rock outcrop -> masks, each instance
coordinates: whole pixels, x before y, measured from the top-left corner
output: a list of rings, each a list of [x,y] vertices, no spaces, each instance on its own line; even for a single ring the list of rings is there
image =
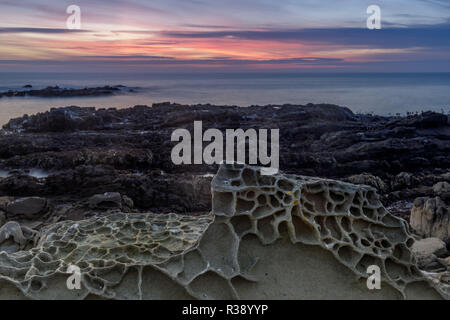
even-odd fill
[[[447,201],[450,201],[450,183],[446,182],[447,181],[444,181],[436,183],[433,187],[432,186],[434,194],[436,195],[443,199]]]
[[[0,227],[0,252],[3,251],[8,253],[12,253],[17,252],[31,246],[37,242],[38,236],[37,232],[25,226],[21,226],[18,222],[10,221]]]
[[[383,275],[382,291],[371,291],[370,297],[411,297],[424,282],[412,280],[410,273],[416,274],[413,260],[395,257],[410,254],[410,233],[375,200],[375,209],[366,204],[360,219],[354,218],[358,211],[350,205],[350,215],[345,215],[343,205],[315,208],[317,200],[326,197],[327,192],[310,195],[316,184],[327,190],[342,190],[344,199],[356,194],[372,194],[373,186],[381,195],[380,200],[394,215],[409,218],[414,198],[425,198],[415,208],[418,233],[426,236],[448,237],[448,211],[450,171],[450,127],[447,115],[428,112],[404,117],[386,117],[353,114],[348,108],[325,104],[252,106],[245,109],[235,106],[160,104],[122,109],[104,109],[67,107],[11,120],[0,133],[0,226],[13,222],[8,228],[25,236],[36,231],[42,236],[40,244],[28,252],[34,241],[26,240],[25,248],[10,235],[2,244],[11,253],[0,258],[0,265],[10,270],[23,265],[20,285],[3,273],[0,296],[9,290],[32,298],[51,297],[52,291],[38,290],[36,271],[46,283],[58,283],[67,278],[64,261],[71,253],[79,240],[88,242],[86,260],[92,252],[110,250],[97,243],[105,224],[116,229],[116,222],[107,219],[119,215],[132,226],[126,233],[106,232],[111,245],[122,247],[122,237],[134,237],[138,221],[168,221],[192,218],[188,223],[195,226],[197,219],[213,220],[193,244],[187,245],[183,254],[167,257],[173,270],[168,272],[162,264],[142,263],[140,254],[148,249],[145,242],[126,248],[118,257],[138,256],[124,264],[109,255],[92,259],[93,269],[83,269],[83,277],[95,279],[105,290],[96,291],[88,284],[85,291],[76,293],[61,291],[63,297],[122,297],[117,288],[128,285],[126,297],[149,297],[145,292],[159,293],[148,288],[139,293],[137,284],[148,271],[184,297],[207,298],[224,297],[253,297],[253,288],[261,288],[266,297],[329,297],[336,293],[316,290],[305,293],[283,278],[275,279],[287,282],[285,292],[270,284],[278,274],[288,275],[295,271],[272,264],[289,252],[293,264],[307,276],[295,274],[305,288],[311,287],[306,278],[317,281],[317,286],[328,287],[323,281],[335,277],[343,292],[366,295],[363,269],[371,260],[380,261]],[[212,172],[217,172],[218,165],[174,165],[170,158],[173,143],[169,139],[174,129],[184,128],[192,132],[193,122],[201,120],[204,129],[215,128],[219,129],[280,128],[280,169],[290,174],[314,176],[351,182],[358,186],[327,180],[285,176],[298,190],[299,209],[291,208],[283,190],[272,196],[273,185],[231,185],[225,192],[241,200],[235,204],[241,211],[225,217],[219,209],[221,201],[225,206],[230,199],[213,196],[219,188],[227,189],[216,182],[225,170],[216,177],[211,193]],[[275,203],[249,208],[258,200],[240,196],[239,188],[255,190]],[[106,280],[109,270],[97,277],[102,264],[121,271],[115,281]],[[228,252],[238,244],[240,248],[251,248],[257,256],[234,250],[244,257],[237,262]],[[17,199],[33,199],[46,199],[46,205],[39,211],[41,201],[22,210]],[[225,252],[221,259],[232,264],[233,272],[219,264],[207,251]],[[291,226],[287,221],[279,224],[279,235],[273,232],[272,222],[288,218],[291,209]],[[138,212],[177,213],[171,217],[160,215],[139,216]],[[347,284],[347,279],[359,276],[359,289]],[[217,291],[205,292],[205,283],[213,283]],[[216,244],[216,234],[232,240]],[[322,278],[311,272],[315,268],[325,274]],[[349,221],[358,232],[345,230]],[[63,242],[55,241],[48,232],[60,236]],[[396,242],[394,232],[408,240]],[[243,203],[252,214],[241,212]],[[446,257],[436,257],[441,267]],[[348,203],[339,196],[332,201]],[[279,211],[270,214],[279,201]],[[188,276],[181,276],[180,269],[187,270]],[[253,270],[260,279],[252,281]],[[291,231],[292,225],[305,232]],[[448,277],[444,274],[434,274],[440,279]],[[395,226],[386,226],[391,218]],[[321,235],[327,229],[331,236]],[[435,292],[424,289],[424,295]],[[386,233],[387,240],[377,233]],[[78,224],[81,231],[72,230]],[[184,261],[172,263],[172,258]],[[268,267],[267,276],[261,272]],[[214,207],[213,215],[207,213]]]
[[[159,102],[151,107],[139,106],[123,109],[102,109],[73,107],[55,108],[49,111],[13,119],[3,127],[0,136],[0,171],[5,173],[0,180],[0,196],[64,198],[69,202],[81,198],[86,199],[96,194],[107,192],[118,192],[131,198],[138,209],[151,211],[202,214],[211,207],[209,181],[204,175],[217,172],[218,165],[174,165],[170,156],[175,142],[171,142],[171,134],[175,129],[184,128],[192,132],[194,121],[202,121],[203,130],[214,128],[224,131],[228,129],[280,128],[280,168],[288,173],[324,177],[371,185],[378,189],[386,206],[390,206],[395,214],[410,214],[394,204],[407,202],[409,206],[416,198],[434,196],[433,185],[442,182],[450,183],[450,127],[446,114],[426,113],[404,117],[388,117],[354,114],[347,108],[326,104],[253,106],[249,107],[202,105],[183,105]],[[45,172],[46,176],[33,176],[29,171],[34,169]]]
[[[8,204],[6,208],[6,213],[9,220],[20,218],[29,219],[36,219],[36,216],[45,212],[47,208],[47,200],[43,198],[39,197],[27,197],[25,198],[20,198],[13,201]]]
[[[347,178],[346,181],[347,181],[354,184],[360,184],[367,185],[371,186],[375,188],[380,192],[384,193],[388,191],[388,187],[385,182],[378,177],[370,174],[360,174],[358,175],[353,175]]]
[[[42,97],[76,97],[97,96],[112,95],[122,91],[127,87],[121,86],[111,86],[97,87],[77,89],[71,88],[61,88],[57,86],[50,86],[42,89],[22,90],[11,90],[4,92],[0,92],[0,98],[5,97],[23,97],[27,96]],[[26,89],[30,89],[33,87],[30,85],[26,85],[22,88]],[[135,89],[128,89],[128,92],[133,92]]]
[[[235,164],[221,166],[212,183],[212,213],[195,217],[172,214],[164,215],[148,213],[118,213],[77,221],[63,221],[43,229],[38,245],[32,249],[11,254],[0,252],[0,298],[33,298],[40,299],[63,298],[76,299],[100,297],[114,299],[239,299],[385,299],[450,298],[446,288],[436,286],[418,270],[411,249],[414,241],[404,220],[392,216],[382,205],[374,189],[367,186],[358,186],[333,180],[290,175],[261,176],[258,168]],[[64,286],[69,276],[66,272],[71,265],[81,268],[81,290],[69,290]],[[379,266],[381,274],[381,289],[369,290],[366,284],[369,276],[367,267]]]
[[[422,270],[428,270],[434,267],[439,267],[438,257],[445,257],[447,254],[446,244],[441,240],[437,238],[427,238],[417,241],[416,241],[412,247],[412,253],[416,256],[418,265]],[[444,266],[445,270],[445,264]]]
[[[105,209],[112,208],[116,208],[121,209],[122,207],[122,197],[120,193],[116,192],[106,192],[103,194],[97,194],[92,196],[89,200],[89,204],[91,208],[101,208],[99,209],[107,208]]]
[[[434,198],[418,198],[414,201],[414,205],[411,211],[410,223],[415,232],[424,237],[436,237],[445,241],[449,241],[450,231],[450,212],[449,207],[439,196]]]

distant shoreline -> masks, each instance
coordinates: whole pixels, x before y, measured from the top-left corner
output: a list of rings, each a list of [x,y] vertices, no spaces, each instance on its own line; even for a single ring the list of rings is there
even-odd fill
[[[28,84],[23,86],[23,90],[9,90],[5,92],[0,92],[0,98],[5,97],[24,97],[28,96],[35,97],[43,97],[47,98],[50,97],[75,97],[96,96],[113,95],[124,91],[131,92],[135,92],[135,88],[128,88],[122,85],[112,86],[107,85],[102,87],[86,87],[81,89],[67,88],[61,88],[58,86],[49,86],[43,89],[32,89],[32,85]]]
[[[205,74],[118,74],[68,73],[64,74],[44,73],[23,73],[9,74],[3,73],[0,82],[0,92],[17,91],[26,91],[18,96],[0,98],[0,123],[4,124],[11,118],[48,111],[51,107],[75,106],[120,109],[140,105],[150,105],[166,101],[175,102],[184,105],[206,104],[217,105],[236,105],[244,107],[254,105],[281,104],[305,105],[309,103],[321,104],[326,103],[349,107],[355,113],[380,115],[384,116],[413,113],[420,113],[426,110],[448,114],[450,107],[450,74],[386,74],[382,73],[372,74],[362,73],[342,74],[338,73],[316,74]],[[39,90],[56,86],[63,88],[71,88],[78,91],[67,91],[63,94],[57,90],[49,90],[51,94],[28,95],[28,91]],[[104,87],[116,87],[123,84],[122,88],[103,95]],[[100,88],[88,94],[83,88]],[[22,88],[29,83],[33,88]]]

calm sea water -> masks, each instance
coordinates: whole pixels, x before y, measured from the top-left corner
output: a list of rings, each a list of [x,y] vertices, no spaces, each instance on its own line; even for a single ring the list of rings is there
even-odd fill
[[[61,87],[80,88],[89,86],[120,85],[140,88],[137,93],[104,97],[68,98],[0,98],[0,124],[4,124],[11,118],[48,110],[52,107],[60,107],[69,105],[124,108],[140,104],[150,105],[156,102],[170,101],[185,104],[205,103],[241,106],[290,103],[294,104],[319,103],[331,103],[349,107],[353,112],[372,113],[386,115],[414,111],[431,110],[450,113],[450,73],[384,74],[209,74],[135,74],[39,73],[0,73],[0,91],[21,88],[26,84],[31,84],[35,88],[57,85]]]

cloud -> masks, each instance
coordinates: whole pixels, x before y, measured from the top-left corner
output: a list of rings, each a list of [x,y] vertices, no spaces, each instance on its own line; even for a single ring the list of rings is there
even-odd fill
[[[193,28],[200,29],[223,29],[221,30],[228,29],[237,29],[239,28],[234,26],[218,25],[212,25],[204,24],[206,25],[198,24],[183,24],[185,25],[181,25],[181,27]]]
[[[77,56],[77,58],[84,58],[87,60],[148,60],[152,61],[155,60],[159,61],[164,60],[164,61],[168,60],[172,60],[175,58],[163,56],[136,55],[107,55],[101,56],[95,55],[97,56]]]
[[[8,28],[0,28],[0,33],[8,34],[23,33],[28,33],[49,34],[54,34],[69,33],[90,32],[89,30],[68,29],[58,28],[40,28],[18,27],[10,27]]]
[[[445,9],[450,9],[450,5],[447,0],[419,0],[427,4],[433,5],[444,8]]]
[[[245,40],[253,40],[296,41],[310,43],[318,43],[340,45],[360,45],[371,46],[381,48],[398,48],[444,46],[450,46],[450,24],[441,24],[443,25],[402,28],[383,28],[380,30],[371,30],[363,28],[321,28],[299,29],[277,30],[278,29],[256,31],[248,30],[229,31],[229,30],[197,32],[163,32],[162,35],[172,38],[197,39],[230,38]]]
[[[227,58],[209,59],[176,59],[169,57],[131,55],[133,56],[85,56],[83,60],[78,58],[74,60],[0,60],[0,64],[10,65],[13,64],[33,64],[48,65],[81,64],[116,63],[131,64],[154,65],[227,65],[231,66],[246,65],[285,65],[289,64],[296,65],[334,65],[343,62],[343,59],[335,58],[303,57],[299,58],[279,59],[258,60],[246,59],[231,59]]]

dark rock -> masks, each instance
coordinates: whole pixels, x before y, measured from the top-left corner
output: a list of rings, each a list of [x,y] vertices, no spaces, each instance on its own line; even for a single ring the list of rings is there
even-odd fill
[[[44,213],[47,209],[47,200],[43,198],[37,197],[28,197],[26,198],[20,198],[13,201],[8,204],[6,210],[8,219],[14,219],[12,218],[22,217],[26,219],[35,219],[37,215]]]
[[[388,186],[379,177],[369,174],[358,174],[360,175],[355,175],[351,176],[344,180],[354,184],[359,184],[368,185],[373,187],[377,189],[380,193],[384,193],[388,190]]]
[[[0,210],[2,211],[6,211],[6,209],[9,203],[15,199],[13,197],[3,196],[1,197],[0,198]]]
[[[0,227],[2,227],[6,222],[6,216],[5,212],[0,211]]]
[[[436,195],[445,200],[450,200],[450,184],[444,180],[433,185],[433,191],[435,194]]]
[[[0,99],[2,96],[13,97],[33,96],[40,97],[72,97],[95,96],[111,95],[121,91],[126,87],[113,87],[109,86],[89,88],[78,89],[66,88],[61,88],[58,86],[50,86],[43,89],[35,90],[18,91],[14,91],[10,90],[6,92],[0,92]],[[22,88],[32,88],[32,85],[26,85]],[[133,91],[128,90],[129,93]]]
[[[432,188],[438,182],[450,182],[450,126],[442,114],[430,113],[405,117],[386,117],[354,114],[349,109],[327,104],[253,106],[249,107],[201,105],[181,105],[167,102],[124,109],[102,109],[73,107],[57,108],[45,112],[13,119],[6,125],[0,138],[0,168],[10,172],[10,176],[0,179],[0,195],[21,197],[38,196],[69,202],[85,200],[96,194],[107,192],[119,192],[122,197],[122,209],[126,207],[124,196],[132,200],[134,209],[162,212],[194,213],[208,211],[210,207],[209,179],[204,174],[217,171],[217,165],[173,165],[170,156],[175,142],[171,142],[171,134],[175,129],[184,128],[192,133],[194,120],[202,120],[203,130],[210,128],[225,129],[280,128],[280,170],[290,173],[325,177],[372,185],[379,190],[386,205],[413,202],[415,198],[437,195]],[[48,171],[48,177],[38,179],[26,174],[28,168],[37,168]],[[47,91],[64,90],[52,87]],[[447,201],[442,192],[440,198]],[[399,211],[403,216],[405,209]],[[72,208],[71,213],[79,209]]]
[[[97,194],[93,196],[89,199],[89,206],[92,208],[105,209],[118,208],[122,208],[122,198],[120,193],[116,192],[106,192],[103,194]]]
[[[408,125],[413,126],[417,128],[430,128],[442,126],[446,126],[448,123],[448,119],[446,115],[433,112],[429,111],[423,113],[419,116],[411,119],[411,121],[409,121]]]
[[[134,203],[132,199],[125,195],[124,196],[123,194],[122,199],[123,206],[127,207],[129,209],[133,209],[134,207]]]

